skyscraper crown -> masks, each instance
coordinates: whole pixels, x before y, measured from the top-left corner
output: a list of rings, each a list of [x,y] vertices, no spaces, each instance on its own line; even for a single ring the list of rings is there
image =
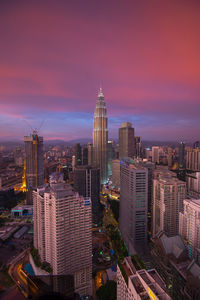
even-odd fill
[[[103,91],[102,93],[102,88],[100,87],[98,95],[98,98],[104,98]]]

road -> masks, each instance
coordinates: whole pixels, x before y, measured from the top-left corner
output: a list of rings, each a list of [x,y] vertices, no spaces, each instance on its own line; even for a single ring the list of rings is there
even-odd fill
[[[23,270],[23,265],[25,265],[28,261],[29,263],[29,253],[30,249],[27,249],[24,251],[18,256],[14,259],[12,261],[8,272],[16,284],[19,288],[22,294],[26,297],[31,294],[37,294],[38,290],[38,288],[33,282],[27,275]]]

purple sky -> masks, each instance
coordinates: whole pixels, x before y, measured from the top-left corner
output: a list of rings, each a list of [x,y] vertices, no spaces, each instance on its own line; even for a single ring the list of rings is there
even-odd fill
[[[116,138],[121,123],[125,121],[132,122],[136,135],[141,135],[144,140],[177,140],[194,141],[200,139],[200,0],[169,0],[165,1],[155,0],[132,0],[128,1],[108,0],[72,0],[23,0],[13,1],[1,0],[0,5],[0,140],[23,139],[23,136],[30,133],[30,129],[23,119],[27,120],[33,128],[38,128],[43,119],[45,122],[39,133],[46,139],[59,139],[68,140],[86,137],[91,139],[92,133],[93,114],[99,87],[102,83],[109,121],[109,138]]]

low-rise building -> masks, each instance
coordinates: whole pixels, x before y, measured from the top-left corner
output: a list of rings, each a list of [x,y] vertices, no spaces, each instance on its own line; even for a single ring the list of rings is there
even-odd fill
[[[170,296],[174,299],[178,300],[187,299],[191,300],[194,299],[200,299],[200,267],[196,264],[194,260],[190,259],[188,256],[187,248],[183,240],[180,235],[169,237],[163,232],[159,232],[152,240],[153,244],[152,251],[152,255],[154,259],[154,264],[159,274],[165,282],[169,290]]]
[[[155,269],[147,270],[143,269],[137,270],[131,258],[132,257],[126,257],[122,263],[118,263],[117,270],[117,300],[127,300],[154,299],[162,299],[169,300],[171,299],[167,292],[166,286],[164,282],[159,275]]]

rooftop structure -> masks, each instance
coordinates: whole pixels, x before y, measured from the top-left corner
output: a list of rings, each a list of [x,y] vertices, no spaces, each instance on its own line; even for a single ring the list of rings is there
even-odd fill
[[[155,299],[169,300],[171,299],[167,292],[166,286],[165,284],[155,269],[147,270],[143,269],[137,270],[136,269],[132,260],[130,257],[124,259],[123,263],[119,264],[117,270],[117,299],[120,300],[146,299],[150,298]]]

